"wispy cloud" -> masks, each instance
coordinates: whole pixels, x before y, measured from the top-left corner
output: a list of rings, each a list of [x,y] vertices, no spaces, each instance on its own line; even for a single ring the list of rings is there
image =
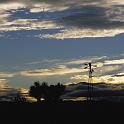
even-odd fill
[[[0,72],[0,78],[5,78],[14,77],[15,74],[14,73],[6,72]]]
[[[118,29],[120,28],[116,29],[112,30],[114,29],[107,29],[109,30],[103,29],[104,30],[98,29],[97,30],[91,29],[84,29],[73,28],[69,29],[61,30],[61,31],[60,33],[52,34],[40,34],[36,36],[42,39],[48,39],[46,38],[53,39],[68,39],[68,38],[72,39],[72,38],[76,39],[81,38],[96,37],[113,37],[117,35],[118,34],[120,34],[124,32],[124,29]]]
[[[114,76],[114,77],[111,75],[103,75],[105,76],[93,77],[92,79],[92,83],[102,83],[100,82],[104,83],[117,84],[119,84],[124,83],[124,77],[122,76]],[[88,76],[86,75],[76,75],[72,77],[71,78],[72,82],[76,80],[76,82],[78,82],[82,81],[87,82],[88,80]]]
[[[15,89],[10,87],[8,84],[8,80],[3,78],[1,78],[0,81],[0,96],[7,96],[7,94],[9,94],[10,93],[11,94],[14,90],[15,92]],[[17,92],[16,91],[16,93],[17,93]]]
[[[119,65],[123,65],[124,63],[124,59],[119,59],[115,60],[107,60],[103,63],[106,65],[117,65],[115,64]]]
[[[53,23],[51,22],[53,21],[43,21],[41,22],[36,19],[19,19],[15,20],[10,22],[11,21],[7,21],[3,22],[3,24],[1,26],[1,31],[4,32],[10,31],[25,30],[30,30],[45,29],[51,29],[55,27],[57,28],[55,24]]]
[[[11,101],[15,99],[12,99],[18,95],[22,95],[22,96],[27,94],[28,92],[28,90],[24,88],[16,88],[11,86],[11,84],[9,84],[9,79],[3,78],[1,78],[2,77],[6,77],[8,76],[5,74],[1,76],[0,74],[0,100],[1,101]],[[31,98],[26,97],[27,99],[31,101]],[[11,77],[11,75],[10,75],[7,77]]]
[[[48,60],[43,60],[40,62],[32,62],[24,66],[28,66],[28,68],[17,72],[15,73],[16,75],[29,78],[30,77],[34,78],[35,77],[39,78],[41,77],[47,79],[56,80],[55,76],[62,78],[64,82],[66,83],[73,82],[87,81],[88,79],[88,69],[84,69],[85,65],[85,63],[90,62],[94,65],[93,82],[96,83],[100,82],[111,83],[124,83],[123,74],[124,65],[123,64],[123,56],[121,57],[111,57],[113,58],[105,56],[101,57],[98,57],[94,56],[96,57],[86,57],[77,59],[65,60]],[[38,69],[35,69],[35,67],[31,68],[32,64],[33,64],[37,67],[39,67]],[[40,65],[41,66],[42,63],[42,66],[45,64],[45,68],[40,68],[38,65]],[[68,82],[65,82],[67,80],[68,78]],[[47,68],[47,64],[49,65]],[[45,62],[44,64],[43,61]]]
[[[101,82],[110,83],[122,83],[124,82],[123,77],[123,71],[124,67],[123,60],[123,56],[116,57],[112,57],[102,56],[101,57],[97,56],[93,56],[91,57],[86,57],[82,58],[61,60],[57,59],[51,59],[47,60],[47,59],[41,61],[37,61],[31,62],[24,64],[24,66],[19,66],[17,70],[14,72],[0,72],[0,78],[4,79],[4,78],[10,81],[11,79],[19,76],[22,78],[26,78],[26,80],[30,78],[36,80],[37,78],[43,81],[46,80],[50,80],[55,82],[57,79],[57,81],[63,79],[61,80],[65,83],[75,82],[86,81],[88,80],[88,69],[84,69],[85,65],[85,63],[92,62],[93,65],[96,65],[94,66],[93,81],[95,83]]]
[[[78,68],[71,68],[67,67],[64,65],[59,65],[58,67],[54,67],[50,69],[39,69],[35,70],[23,71],[22,70],[21,75],[26,76],[38,76],[36,77],[41,76],[49,76],[62,75],[76,73],[82,72],[82,69]]]
[[[1,78],[0,81],[0,89],[2,89],[6,87],[7,80],[3,78]]]

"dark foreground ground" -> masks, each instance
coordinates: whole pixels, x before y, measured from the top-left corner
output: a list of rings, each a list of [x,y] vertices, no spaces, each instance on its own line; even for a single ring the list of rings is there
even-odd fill
[[[63,102],[54,104],[42,103],[39,104],[35,103],[0,103],[0,123],[3,124],[7,123],[18,124],[28,124],[32,123],[37,124],[82,124],[90,123],[94,124],[98,123],[99,124],[103,123],[107,124],[115,123],[119,124],[120,123],[124,124],[124,103],[104,102],[106,101],[96,102],[88,102],[88,104],[85,100],[85,102]]]

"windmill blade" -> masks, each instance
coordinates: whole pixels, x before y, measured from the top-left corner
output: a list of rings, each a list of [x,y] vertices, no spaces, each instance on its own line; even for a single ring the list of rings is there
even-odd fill
[[[84,67],[84,69],[87,69],[89,67]]]

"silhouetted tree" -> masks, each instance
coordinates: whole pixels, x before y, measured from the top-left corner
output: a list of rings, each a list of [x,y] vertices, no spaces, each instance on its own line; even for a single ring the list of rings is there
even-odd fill
[[[42,97],[42,92],[41,87],[39,81],[35,82],[34,81],[34,85],[30,87],[29,94],[29,96],[33,97],[37,99],[37,102],[40,102]]]
[[[49,101],[54,102],[58,102],[60,100],[60,96],[64,93],[65,87],[65,86],[59,83],[56,85],[50,85],[49,88],[48,95],[47,93],[46,100]]]
[[[52,85],[48,86],[46,82],[43,82],[40,86],[40,83],[38,82],[34,82],[34,85],[30,87],[29,94],[31,96],[37,99],[38,102],[42,101],[41,100],[42,97],[45,101],[52,102],[56,102],[60,100],[60,96],[64,93],[65,87],[65,86],[59,83],[56,85]]]

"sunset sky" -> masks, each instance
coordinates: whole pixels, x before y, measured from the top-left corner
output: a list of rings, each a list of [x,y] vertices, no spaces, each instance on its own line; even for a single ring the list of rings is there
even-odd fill
[[[82,81],[87,81],[87,70],[84,69],[85,65],[84,64],[88,62],[91,62],[98,67],[94,69],[94,83],[100,82],[111,83],[124,83],[124,16],[124,0],[0,0],[0,87],[3,87],[7,85],[13,87],[20,87],[27,88],[32,85],[34,81],[46,81],[52,84],[59,82],[65,84]]]

